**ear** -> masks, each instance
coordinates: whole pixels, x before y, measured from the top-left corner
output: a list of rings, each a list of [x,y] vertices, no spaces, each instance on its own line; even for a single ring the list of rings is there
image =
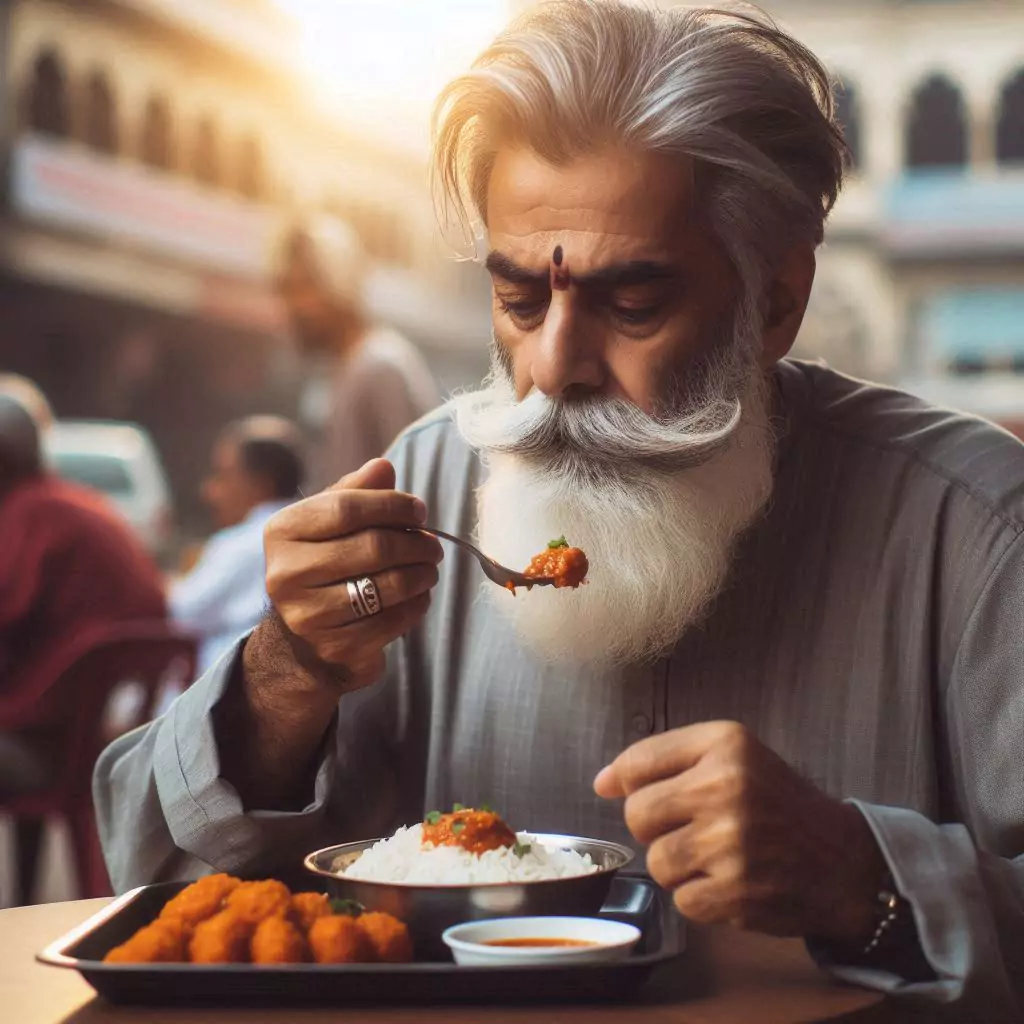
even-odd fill
[[[816,266],[814,246],[802,244],[793,248],[783,260],[767,290],[761,364],[767,369],[786,356],[794,344],[805,313],[814,279]]]

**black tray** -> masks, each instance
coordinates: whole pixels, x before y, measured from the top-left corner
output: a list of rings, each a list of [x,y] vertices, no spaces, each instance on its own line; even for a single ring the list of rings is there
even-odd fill
[[[77,970],[98,993],[113,1003],[158,1006],[211,1003],[220,1005],[379,1004],[468,1002],[487,1003],[609,1000],[628,997],[639,989],[656,966],[683,953],[685,924],[664,892],[646,877],[616,876],[602,914],[638,926],[644,935],[630,959],[616,963],[570,966],[460,967],[449,961],[416,962],[411,964],[329,965],[303,964],[282,966],[161,964],[131,965],[102,963],[104,955],[158,915],[165,902],[185,887],[183,883],[169,883],[132,890],[37,955],[40,963]]]

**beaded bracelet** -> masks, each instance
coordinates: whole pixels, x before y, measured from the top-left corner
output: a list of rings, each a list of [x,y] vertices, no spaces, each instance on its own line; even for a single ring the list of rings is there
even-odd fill
[[[879,922],[871,939],[863,950],[865,956],[873,953],[887,933],[893,926],[899,918],[899,910],[902,902],[900,897],[893,889],[883,888],[878,894],[877,898],[881,909],[881,916]]]

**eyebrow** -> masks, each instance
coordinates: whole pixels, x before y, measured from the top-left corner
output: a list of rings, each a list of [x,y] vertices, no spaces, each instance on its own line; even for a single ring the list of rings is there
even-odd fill
[[[670,264],[651,260],[631,260],[608,265],[585,274],[574,274],[569,267],[573,282],[582,286],[603,289],[632,286],[676,278],[677,270]],[[509,257],[493,250],[487,256],[485,267],[492,275],[514,284],[543,284],[549,281],[549,270],[533,271],[518,264]]]

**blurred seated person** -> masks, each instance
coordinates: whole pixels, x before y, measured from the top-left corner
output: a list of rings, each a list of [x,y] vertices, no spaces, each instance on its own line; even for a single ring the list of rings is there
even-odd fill
[[[398,332],[373,323],[365,299],[368,259],[354,231],[344,222],[322,215],[292,233],[286,246],[279,287],[300,350],[311,360],[315,376],[302,399],[304,424],[320,437],[310,479],[318,490],[357,469],[369,459],[383,454],[401,431],[438,405],[441,397],[433,377],[418,349]]]
[[[300,432],[290,421],[278,417],[256,416],[229,425],[214,446],[209,474],[203,486],[203,495],[219,530],[210,538],[191,571],[170,587],[171,615],[178,625],[200,637],[199,667],[204,673],[238,637],[254,628],[264,614],[267,603],[264,578],[263,528],[271,517],[298,497],[305,473]]]
[[[59,651],[95,626],[138,620],[164,619],[166,608],[159,571],[129,527],[101,495],[53,476],[45,467],[42,441],[53,417],[45,397],[30,381],[11,375],[0,375],[0,656],[0,694],[6,695],[44,685],[54,668]],[[0,799],[45,786],[49,778],[44,719],[31,734],[0,733]]]

